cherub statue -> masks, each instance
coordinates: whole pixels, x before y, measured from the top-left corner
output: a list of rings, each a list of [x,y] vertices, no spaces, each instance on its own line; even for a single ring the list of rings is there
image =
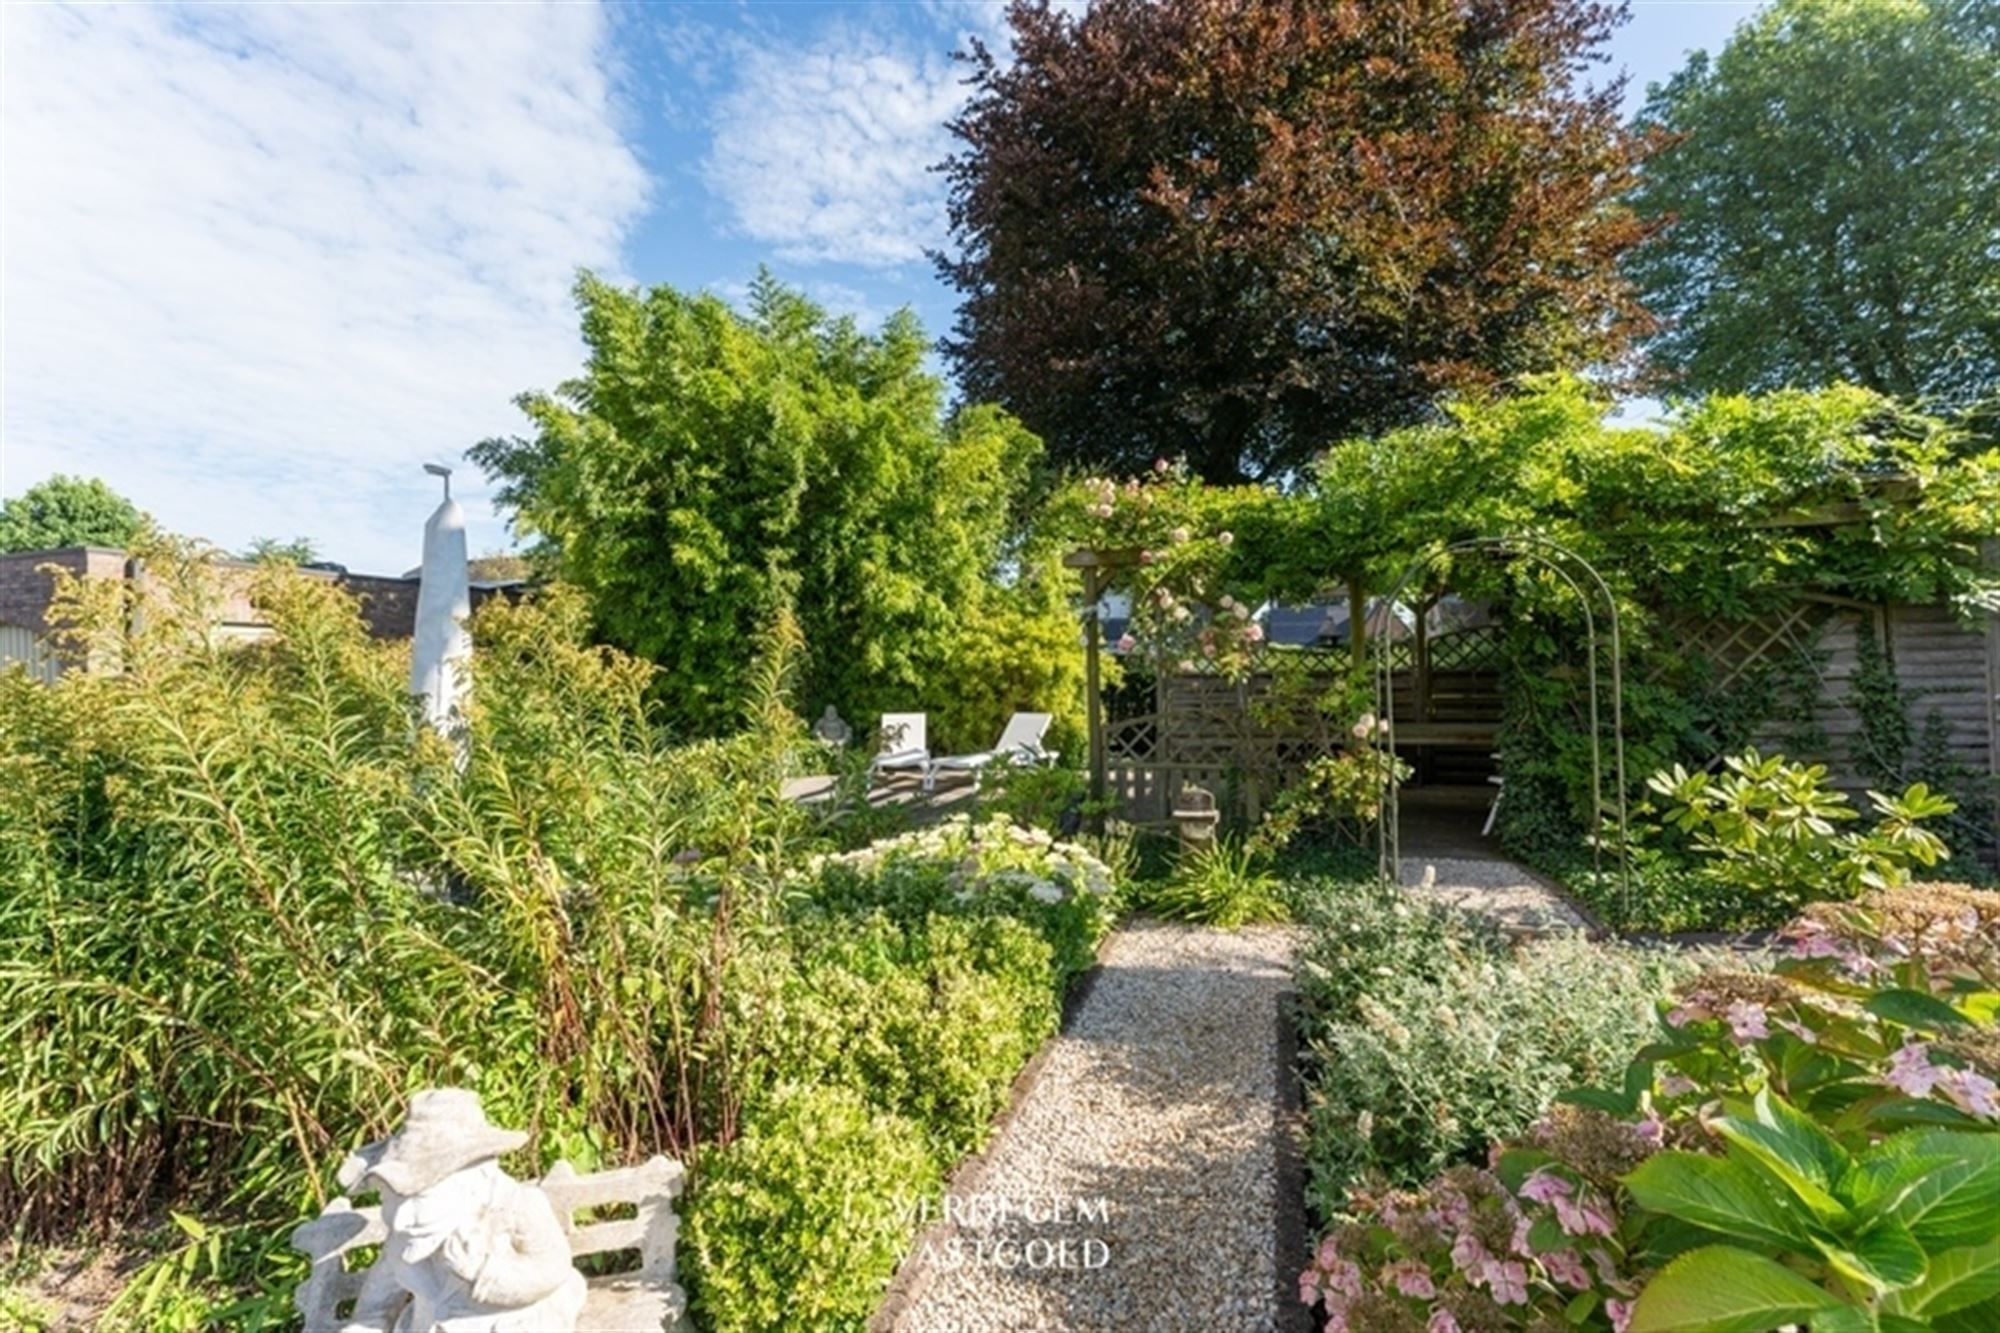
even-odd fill
[[[343,1190],[371,1184],[380,1188],[387,1235],[379,1258],[369,1269],[342,1333],[573,1333],[586,1297],[585,1281],[572,1262],[568,1241],[549,1200],[537,1186],[513,1180],[496,1160],[525,1143],[527,1135],[490,1125],[476,1093],[462,1089],[433,1089],[414,1095],[404,1127],[391,1137],[361,1149],[344,1161],[337,1177]]]

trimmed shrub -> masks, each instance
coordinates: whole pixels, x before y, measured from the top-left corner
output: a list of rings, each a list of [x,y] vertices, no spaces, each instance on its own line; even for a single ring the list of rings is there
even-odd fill
[[[1688,966],[1671,957],[1595,945],[1580,936],[1551,937],[1510,949],[1483,923],[1446,908],[1396,899],[1400,891],[1384,886],[1315,895],[1313,933],[1299,962],[1307,1085],[1309,1200],[1322,1217],[1344,1213],[1349,1189],[1366,1179],[1414,1184],[1455,1161],[1475,1160],[1492,1140],[1523,1131],[1567,1087],[1609,1075],[1623,1066],[1651,1032],[1654,1002]]]
[[[706,1155],[685,1217],[692,1314],[707,1333],[765,1333],[772,1329],[859,1330],[872,1313],[918,1219],[942,1186],[942,1176],[919,1123],[875,1109],[851,1088],[822,1087],[787,1090],[749,1120],[741,1136],[726,1148]]]

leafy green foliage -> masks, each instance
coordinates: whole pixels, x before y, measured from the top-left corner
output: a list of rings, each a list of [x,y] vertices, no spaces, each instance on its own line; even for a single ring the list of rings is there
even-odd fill
[[[103,481],[57,474],[0,503],[0,554],[82,545],[123,548],[141,532],[146,517],[127,499],[111,490]]]
[[[928,341],[907,311],[870,336],[762,275],[745,316],[712,295],[622,290],[586,274],[575,289],[589,358],[579,377],[519,400],[536,434],[485,441],[473,450],[521,529],[542,541],[541,557],[587,594],[596,628],[609,642],[660,665],[654,695],[669,722],[698,735],[725,731],[737,720],[750,644],[784,607],[793,608],[810,650],[801,670],[800,703],[813,716],[831,702],[852,719],[919,706],[941,711],[933,743],[973,748],[992,742],[983,725],[1020,707],[1070,714],[1081,658],[1066,610],[1038,558],[1016,561],[1018,583],[999,578],[1040,443],[1004,412],[973,405],[946,415],[944,384],[922,368]]]
[[[860,1329],[880,1300],[882,1279],[898,1262],[920,1211],[941,1187],[942,1176],[915,1123],[871,1108],[861,1094],[842,1086],[790,1091],[749,1121],[741,1137],[711,1159],[686,1216],[686,1251],[696,1268],[691,1311],[702,1328],[721,1333],[756,1333],[794,1325],[819,1329]]]
[[[1854,898],[1867,889],[1891,887],[1907,882],[1914,866],[1933,867],[1948,853],[1944,843],[1922,824],[1953,812],[1955,804],[1918,783],[1894,798],[1870,791],[1875,820],[1868,828],[1842,831],[1839,826],[1862,819],[1845,796],[1830,786],[1825,766],[1788,763],[1782,755],[1763,756],[1753,749],[1726,759],[1723,773],[1689,772],[1680,766],[1652,775],[1648,786],[1667,803],[1657,830],[1669,837],[1648,847],[1646,861],[1656,875],[1685,875],[1701,883],[1696,893],[1710,901],[1704,925],[1776,924],[1806,903],[1823,897]]]
[[[412,1087],[466,1085],[533,1138],[513,1167],[529,1174],[559,1155],[587,1168],[663,1152],[689,1163],[698,1192],[713,1163],[721,1180],[701,1229],[706,1254],[764,1254],[735,1277],[687,1267],[718,1327],[765,1327],[768,1302],[827,1300],[850,1312],[879,1292],[910,1226],[863,1209],[844,1230],[837,1193],[789,1200],[777,1186],[803,1154],[806,1179],[922,1191],[981,1137],[1011,1078],[1055,1022],[1064,985],[1090,961],[1110,919],[1113,871],[1081,849],[1002,824],[874,850],[862,862],[827,856],[816,817],[778,796],[807,743],[784,693],[796,636],[782,616],[745,677],[744,729],[730,739],[668,746],[649,717],[651,666],[590,643],[583,599],[558,586],[519,606],[494,602],[475,621],[469,760],[411,725],[405,648],[371,640],[345,593],[277,564],[259,570],[254,591],[277,635],[249,647],[218,644],[205,631],[212,571],[196,551],[150,546],[147,616],[134,624],[124,582],[66,583],[64,609],[79,634],[120,651],[120,673],[69,674],[53,686],[0,676],[0,1031],[13,1059],[0,1098],[0,1206],[26,1236],[127,1223],[166,1205],[176,1217],[121,1298],[118,1318],[151,1330],[282,1320],[301,1262],[282,1239],[329,1195],[328,1171],[347,1148],[390,1129]],[[818,1080],[828,1101],[795,1113],[788,1098],[802,1080]],[[839,1273],[827,1293],[782,1289]]]
[[[1308,1200],[1321,1217],[1335,1217],[1348,1209],[1347,1191],[1364,1182],[1416,1183],[1451,1163],[1475,1158],[1487,1143],[1525,1130],[1566,1087],[1619,1070],[1646,1039],[1656,1001],[1687,967],[1669,958],[1591,945],[1579,937],[1549,939],[1511,950],[1481,918],[1414,901],[1394,886],[1318,884],[1299,891],[1310,933],[1300,952],[1301,1040],[1307,1070]]]
[[[2000,329],[1991,317],[2000,293],[1993,262],[1992,200],[2000,193],[2000,35],[1990,0],[1780,0],[1747,19],[1717,56],[1697,53],[1685,69],[1651,92],[1639,124],[1679,139],[1645,164],[1633,204],[1644,216],[1670,222],[1628,265],[1663,327],[1650,352],[1687,390],[1729,392],[1848,381],[1913,400],[1963,407],[2000,381]]]
[[[1198,661],[1239,676],[1281,657],[1256,648],[1255,619],[1238,620],[1233,607],[1343,595],[1357,608],[1386,593],[1420,555],[1437,557],[1406,597],[1415,602],[1448,589],[1493,603],[1506,626],[1505,711],[1499,743],[1508,780],[1498,831],[1511,852],[1555,870],[1582,859],[1593,828],[1584,612],[1575,587],[1520,546],[1510,552],[1441,555],[1444,545],[1479,537],[1536,534],[1576,551],[1603,575],[1619,608],[1623,633],[1627,767],[1633,777],[1679,762],[1696,767],[1751,743],[1762,723],[1794,721],[1818,683],[1809,656],[1782,655],[1767,669],[1727,681],[1677,627],[1687,619],[1749,620],[1787,607],[1803,590],[1874,602],[1950,605],[1970,615],[2000,603],[2000,584],[1977,560],[1978,541],[2000,529],[2000,450],[1977,450],[1961,430],[1856,387],[1709,398],[1677,405],[1661,429],[1609,425],[1606,399],[1577,379],[1546,377],[1508,398],[1458,401],[1435,423],[1339,444],[1294,490],[1202,486],[1175,467],[1123,485],[1089,479],[1057,494],[1046,526],[1079,545],[1134,555],[1120,586],[1134,597],[1134,648],[1171,669]],[[1852,522],[1797,522],[1812,515],[1851,516]],[[1601,602],[1592,613],[1601,636],[1609,630]],[[1351,639],[1365,669],[1367,635]]]
[[[1803,1322],[1814,1329],[1972,1333],[2000,1316],[2000,1248],[1991,1205],[2000,1188],[2000,1029],[2000,895],[1941,885],[1918,885],[1815,906],[1786,932],[1789,952],[1774,974],[1715,969],[1687,983],[1663,1018],[1660,1038],[1640,1051],[1615,1086],[1580,1089],[1522,1138],[1494,1143],[1486,1170],[1457,1166],[1413,1193],[1354,1195],[1355,1220],[1330,1232],[1301,1281],[1304,1297],[1327,1302],[1331,1327],[1376,1330],[1446,1326],[1500,1330],[1565,1326],[1618,1333],[1750,1333]]]
[[[254,562],[274,561],[298,565],[307,564],[318,558],[317,547],[311,537],[299,536],[287,540],[266,536],[255,538],[242,553],[242,559]]]
[[[1169,919],[1233,929],[1246,925],[1287,920],[1289,912],[1278,877],[1271,872],[1261,849],[1220,839],[1192,853],[1183,853],[1165,878],[1135,888],[1136,906]]]
[[[1380,818],[1385,797],[1412,774],[1408,765],[1375,745],[1375,738],[1389,728],[1368,713],[1356,722],[1352,730],[1356,743],[1308,762],[1300,779],[1277,794],[1252,839],[1254,846],[1276,852],[1290,847],[1299,839],[1346,847],[1360,847]]]

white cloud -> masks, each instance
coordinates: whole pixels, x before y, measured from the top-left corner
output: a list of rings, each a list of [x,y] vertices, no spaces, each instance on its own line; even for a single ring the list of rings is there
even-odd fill
[[[7,7],[0,109],[0,377],[0,489],[11,494],[54,470],[99,475],[170,525],[236,547],[255,534],[316,536],[328,555],[362,568],[397,570],[413,564],[433,491],[416,465],[523,426],[510,397],[568,376],[582,358],[567,290],[579,264],[616,272],[622,240],[647,203],[648,180],[622,135],[606,69],[606,21],[595,7],[265,6],[231,9]],[[501,538],[471,471],[461,481],[481,547]]]
[[[918,41],[882,25],[866,29],[838,23],[811,43],[745,43],[737,59],[736,81],[713,107],[714,138],[704,171],[709,187],[727,206],[739,231],[793,262],[837,261],[882,268],[922,261],[924,250],[947,240],[944,183],[931,168],[952,151],[945,123],[964,101],[963,69],[950,58],[950,40]]]

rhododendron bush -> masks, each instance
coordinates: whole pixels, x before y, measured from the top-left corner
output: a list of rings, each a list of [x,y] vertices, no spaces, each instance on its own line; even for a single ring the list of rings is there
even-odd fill
[[[2000,1029],[2000,895],[1947,885],[1921,885],[1813,908],[1783,933],[1784,957],[1768,972],[1709,971],[1661,1007],[1661,1038],[1640,1052],[1617,1089],[1577,1090],[1522,1138],[1493,1146],[1487,1168],[1455,1167],[1415,1192],[1353,1192],[1347,1219],[1325,1235],[1301,1280],[1301,1298],[1325,1306],[1331,1328],[1381,1333],[1575,1328],[1633,1333],[1713,1333],[1807,1326],[1814,1330],[1990,1330],[2000,1326]]]

